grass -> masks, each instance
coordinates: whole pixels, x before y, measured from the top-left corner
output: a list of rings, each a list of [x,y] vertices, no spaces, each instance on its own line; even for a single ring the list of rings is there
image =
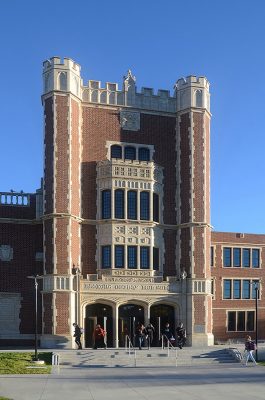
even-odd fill
[[[45,361],[45,364],[38,366],[33,363],[34,353],[28,352],[5,352],[0,354],[0,375],[5,374],[46,374],[51,372],[52,354],[48,352],[46,353],[38,353],[39,359]],[[26,368],[29,367],[34,367],[43,367],[45,368]],[[0,396],[0,400],[2,399]]]

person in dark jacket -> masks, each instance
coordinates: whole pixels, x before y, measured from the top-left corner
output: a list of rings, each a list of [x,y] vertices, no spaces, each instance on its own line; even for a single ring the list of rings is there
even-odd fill
[[[165,339],[164,343],[166,346],[168,341],[169,342],[173,345],[175,344],[175,340],[172,329],[170,328],[170,324],[168,323],[166,323],[165,327],[162,333],[164,335]]]
[[[81,328],[76,324],[78,323],[73,323],[74,329],[75,329],[74,332],[75,341],[76,345],[77,343],[78,349],[82,349],[81,338],[81,334],[82,336]]]
[[[184,327],[182,321],[178,327],[177,326],[176,332],[177,340],[177,344],[180,349],[185,345],[186,341],[186,331]]]
[[[246,338],[245,345],[245,349],[247,353],[246,356],[246,360],[245,365],[246,367],[249,359],[250,358],[256,367],[257,364],[256,361],[254,358],[253,354],[253,350],[255,350],[255,343],[251,340],[251,336],[247,336]]]
[[[151,347],[154,337],[155,330],[153,325],[151,323],[147,323],[149,324],[145,327],[145,334],[147,335],[147,339],[149,346],[150,347]]]
[[[140,350],[142,350],[142,346],[144,338],[145,332],[145,328],[143,324],[139,322],[138,323],[135,330],[136,340],[137,345],[138,343],[139,349]]]

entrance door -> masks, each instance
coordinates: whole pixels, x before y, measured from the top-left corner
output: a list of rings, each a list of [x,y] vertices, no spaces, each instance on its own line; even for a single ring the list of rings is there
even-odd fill
[[[104,304],[98,303],[96,304],[89,305],[86,307],[85,330],[85,347],[94,347],[94,341],[93,334],[96,324],[100,324],[103,329],[107,332],[106,339],[105,337],[107,347],[113,347],[113,327],[112,308]]]
[[[144,323],[144,311],[143,307],[138,305],[132,304],[127,304],[119,307],[119,347],[124,347],[125,345],[126,336],[128,335],[133,345],[135,345],[135,329],[138,322]]]
[[[162,304],[159,304],[151,306],[150,311],[150,321],[153,325],[155,329],[153,345],[156,346],[161,346],[161,334],[163,333],[166,323],[169,323],[171,329],[174,336],[175,336],[175,318],[174,307],[167,305]]]

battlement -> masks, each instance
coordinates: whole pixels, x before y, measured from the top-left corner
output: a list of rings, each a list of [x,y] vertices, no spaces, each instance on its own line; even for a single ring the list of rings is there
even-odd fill
[[[105,86],[98,80],[90,80],[84,85],[80,76],[81,66],[69,58],[52,57],[43,63],[44,87],[44,94],[54,90],[70,92],[77,96],[82,102],[96,104],[132,107],[145,110],[150,110],[173,113],[190,107],[205,108],[209,109],[209,81],[204,77],[198,77],[191,75],[185,78],[179,79],[174,86],[175,91],[171,97],[169,90],[160,89],[155,93],[153,88],[142,87],[140,93],[137,90],[135,77],[129,69],[127,75],[123,77],[123,84],[120,90],[118,83],[106,82]]]

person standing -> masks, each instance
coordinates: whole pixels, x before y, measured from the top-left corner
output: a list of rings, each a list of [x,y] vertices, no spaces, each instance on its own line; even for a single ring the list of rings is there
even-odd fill
[[[74,329],[75,329],[74,332],[75,341],[76,345],[77,343],[78,349],[82,349],[81,339],[81,335],[82,335],[81,329],[78,325],[77,323],[73,323]]]
[[[151,347],[154,337],[155,330],[153,325],[149,322],[145,329],[145,332],[147,336],[147,340],[149,345],[149,347]]]
[[[104,341],[106,335],[106,331],[99,325],[101,324],[97,324],[96,326],[93,334],[94,338],[94,349],[97,349],[98,347],[105,348],[106,350],[106,346],[105,339]]]
[[[164,331],[162,333],[165,339],[166,339],[166,343],[163,344],[165,345],[169,344],[167,342],[171,343],[173,346],[175,343],[175,339],[173,333],[173,332],[170,327],[170,324],[167,322],[165,325]]]
[[[176,332],[177,340],[177,344],[180,349],[185,345],[186,341],[186,331],[182,322],[181,322],[179,326],[177,327]]]
[[[142,350],[142,346],[144,338],[145,330],[145,328],[143,324],[139,322],[138,323],[136,327],[135,333],[137,341],[139,348],[139,350]]]
[[[246,338],[245,347],[246,352],[247,352],[245,365],[246,367],[249,359],[250,358],[256,367],[257,364],[256,361],[253,355],[253,351],[255,350],[255,345],[254,341],[251,340],[251,336],[247,336]]]

